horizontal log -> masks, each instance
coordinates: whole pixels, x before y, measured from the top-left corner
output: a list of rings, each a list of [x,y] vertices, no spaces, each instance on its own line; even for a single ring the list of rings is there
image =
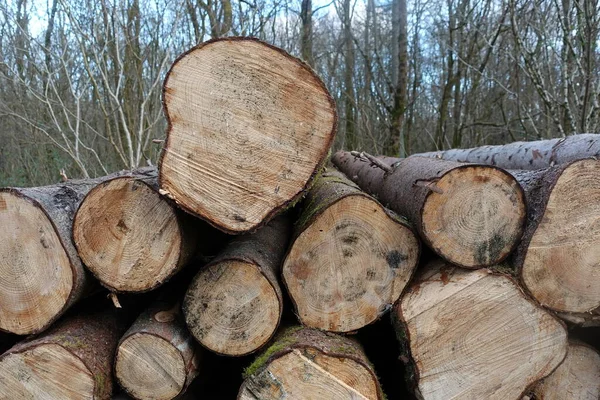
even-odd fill
[[[186,293],[183,304],[183,310],[186,322],[191,332],[198,342],[210,350],[219,354],[234,356],[242,356],[253,352],[264,346],[275,333],[280,321],[283,309],[283,298],[278,279],[282,262],[290,236],[291,224],[286,215],[275,218],[255,233],[240,236],[231,241],[224,250],[195,276]]]
[[[523,191],[515,179],[505,171],[495,167],[462,163],[419,157],[411,157],[403,160],[386,158],[380,161],[390,168],[374,167],[370,161],[341,150],[333,156],[332,161],[336,167],[368,193],[372,194],[385,206],[406,217],[417,230],[425,243],[441,257],[457,265],[467,268],[477,268],[495,265],[505,260],[521,240],[526,216],[525,201]]]
[[[275,342],[248,367],[245,374],[246,378],[239,391],[238,400],[275,399],[327,399],[331,400],[354,399],[383,399],[383,394],[375,373],[359,343],[349,338],[308,328],[292,327],[283,331]]]
[[[532,296],[544,306],[557,312],[565,319],[578,325],[600,325],[600,271],[598,264],[600,257],[600,185],[600,161],[593,159],[585,159],[539,171],[511,171],[525,190],[529,213],[526,228],[521,242],[516,250],[512,261],[520,276],[523,285]]]
[[[19,343],[0,356],[0,399],[87,399],[110,400],[113,388],[113,374],[112,370],[113,358],[119,338],[126,329],[125,321],[112,310],[89,313],[82,312],[76,315],[66,316],[57,323],[49,330],[40,335]]]
[[[377,320],[396,302],[417,266],[420,252],[420,241],[406,221],[384,207],[337,171],[328,171],[319,177],[302,204],[302,211],[296,224],[295,238],[283,264],[282,276],[301,322],[306,326],[336,332],[348,332],[356,330]]]
[[[115,373],[117,381],[124,390],[135,399],[171,400],[183,394],[199,372],[199,366],[202,358],[200,349],[187,329],[180,309],[181,305],[181,299],[174,287],[170,287],[168,292],[163,292],[159,298],[147,309],[140,315],[120,340],[115,357]]]
[[[556,165],[567,164],[583,158],[600,158],[600,134],[579,134],[562,138],[523,142],[516,142],[503,145],[477,147],[468,149],[456,149],[416,154],[415,156],[436,158],[461,162],[494,165],[505,169],[520,170],[529,170],[544,169]]]
[[[308,65],[279,49],[255,39],[238,37],[212,40],[192,48],[177,59],[165,79],[163,100],[169,125],[166,142],[160,163],[160,190],[187,211],[200,217],[227,233],[238,234],[255,230],[299,199],[310,185],[324,161],[336,133],[337,117],[335,105],[325,86]]]
[[[532,393],[535,399],[544,400],[561,400],[565,399],[576,400],[595,400],[600,399],[600,354],[597,350],[586,344],[575,341],[570,341],[567,355],[563,363],[551,374],[543,380],[533,389]]]
[[[403,349],[403,357],[411,371],[409,375],[413,390],[418,398],[428,400],[458,398],[518,400],[526,393],[529,387],[552,372],[563,360],[567,351],[567,331],[559,320],[528,298],[514,280],[504,275],[496,274],[487,269],[470,271],[453,266],[439,260],[427,265],[410,285],[393,312],[397,334]]]
[[[75,216],[73,223],[73,237],[79,254],[83,262],[102,285],[114,292],[125,293],[138,293],[152,290],[164,283],[190,261],[195,252],[198,236],[198,228],[190,216],[178,210],[165,198],[158,194],[157,168],[146,168],[126,175],[104,180],[101,184],[94,187],[84,198]]]

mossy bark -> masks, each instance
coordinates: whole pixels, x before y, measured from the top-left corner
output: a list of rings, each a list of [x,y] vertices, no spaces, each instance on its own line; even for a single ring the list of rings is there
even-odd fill
[[[247,367],[244,373],[245,380],[240,389],[238,399],[242,398],[243,394],[248,391],[252,393],[252,385],[263,385],[261,374],[268,369],[270,364],[276,360],[296,350],[311,349],[328,356],[342,360],[346,359],[354,361],[368,370],[376,386],[377,400],[384,400],[384,395],[380,386],[373,366],[367,358],[360,344],[354,339],[336,334],[299,326],[293,326],[282,330],[271,344],[263,353],[259,355],[251,365]],[[336,371],[328,371],[334,375]]]

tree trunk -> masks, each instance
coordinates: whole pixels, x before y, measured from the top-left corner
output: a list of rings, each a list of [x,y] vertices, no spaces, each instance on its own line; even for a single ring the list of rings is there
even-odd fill
[[[512,173],[524,189],[529,212],[527,224],[522,239],[513,257],[513,263],[519,274],[524,286],[532,296],[544,306],[560,313],[561,317],[580,325],[600,325],[600,270],[597,263],[600,258],[600,227],[597,222],[600,217],[600,161],[593,159],[586,159],[544,170],[532,171],[513,171]]]
[[[190,384],[198,374],[198,367],[201,357],[200,349],[187,329],[180,308],[180,298],[174,290],[163,294],[153,305],[143,312],[120,340],[115,359],[115,374],[118,382],[127,393],[137,399],[170,400],[184,393]]]
[[[246,369],[246,378],[239,391],[238,400],[309,399],[327,399],[331,400],[354,399],[383,399],[383,395],[373,368],[367,359],[360,345],[352,339],[308,328],[294,327],[284,331],[274,343]]]
[[[155,168],[148,168],[128,175],[107,180],[93,189],[87,194],[75,216],[73,227],[73,235],[77,249],[83,262],[103,286],[114,292],[143,292],[152,290],[164,283],[187,263],[194,254],[198,235],[197,229],[189,216],[175,209],[173,205],[158,193],[157,172]]]
[[[419,399],[447,399],[454,398],[491,399],[520,399],[528,387],[549,374],[563,361],[567,350],[567,332],[562,323],[526,297],[516,283],[508,276],[493,274],[487,269],[468,271],[437,260],[427,266],[408,289],[394,310],[393,315],[398,337],[403,347],[402,359],[408,363],[414,391]]]
[[[174,64],[165,80],[164,93],[165,108],[169,124],[167,142],[161,158],[159,179],[162,193],[175,200],[180,207],[202,218],[227,233],[242,233],[256,229],[298,200],[309,186],[323,163],[336,131],[337,117],[333,100],[322,82],[307,65],[281,50],[254,39],[244,38],[230,38],[206,42],[183,54]]]
[[[0,188],[0,272],[0,330],[22,335],[37,333],[43,331],[79,299],[89,288],[90,280],[81,263],[71,238],[71,225],[73,216],[83,197],[93,185],[93,180],[67,182],[51,186],[35,188]]]
[[[565,399],[578,400],[595,400],[600,399],[600,353],[592,347],[582,343],[570,341],[566,358],[560,366],[550,375],[539,383],[532,391],[535,399],[544,400],[561,400]]]
[[[333,163],[364,190],[374,195],[386,206],[406,217],[415,227],[427,245],[443,258],[457,265],[467,268],[477,268],[495,265],[505,259],[517,245],[521,237],[526,216],[524,195],[521,188],[513,177],[499,168],[479,165],[471,165],[419,157],[412,157],[404,159],[384,158],[381,163],[388,165],[389,172],[376,168],[347,152],[340,151],[332,157]]]
[[[506,169],[517,170],[531,170],[547,168],[555,165],[566,164],[579,159],[590,157],[600,157],[600,134],[580,134],[561,139],[555,139],[525,142],[516,142],[504,145],[492,146],[485,146],[468,149],[456,149],[418,154],[414,156],[438,158],[445,160],[493,165]]]
[[[393,67],[397,66],[398,69],[395,75],[396,79],[394,89],[394,104],[391,113],[391,127],[389,143],[387,147],[387,153],[395,155],[406,156],[408,147],[408,136],[409,132],[405,132],[405,137],[403,137],[403,123],[407,106],[408,68],[408,44],[407,21],[407,7],[406,0],[394,0],[392,6],[398,15],[397,28],[394,25],[394,34],[399,35],[392,40],[393,46],[399,47],[395,52],[398,58],[397,63],[392,63]]]
[[[254,234],[242,236],[234,240],[212,261],[196,275],[186,293],[183,305],[183,309],[187,325],[194,337],[206,348],[223,355],[240,356],[254,352],[265,344],[274,334],[280,322],[283,306],[282,293],[277,279],[290,234],[290,223],[284,215],[272,221]]]
[[[367,195],[340,173],[331,171],[324,173],[316,182],[304,201],[303,210],[296,224],[295,239],[283,264],[282,277],[295,306],[298,317],[304,325],[318,329],[339,332],[347,332],[356,330],[375,321],[391,308],[400,295],[417,266],[420,252],[420,242],[408,223]]]
[[[301,8],[300,17],[302,23],[301,26],[301,57],[306,63],[312,67],[314,67],[313,51],[312,32],[312,0],[302,0],[301,4]]]
[[[0,357],[0,399],[38,399],[42,400],[67,399],[90,399],[107,400],[111,398],[113,385],[112,368],[113,356],[119,339],[127,327],[114,311],[105,311],[100,313],[82,314],[68,317],[60,321],[47,332],[38,337],[26,340],[16,345]]]

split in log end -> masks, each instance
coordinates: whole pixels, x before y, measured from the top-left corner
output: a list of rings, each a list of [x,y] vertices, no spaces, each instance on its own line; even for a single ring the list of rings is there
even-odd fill
[[[5,355],[0,363],[0,399],[93,399],[95,394],[95,386],[94,377],[83,361],[61,346],[56,344],[41,344],[19,352]]]
[[[119,383],[124,390],[136,399],[170,400],[179,395],[184,388],[186,381],[186,366],[179,350],[168,341],[156,335],[143,333],[137,333],[125,339],[119,346],[115,363],[115,370]]]
[[[184,54],[176,61],[165,79],[164,100],[169,126],[168,137],[160,163],[160,185],[167,195],[188,211],[199,216],[224,232],[236,234],[256,230],[270,218],[300,196],[327,155],[335,134],[337,118],[334,102],[322,82],[307,65],[281,50],[254,39],[242,38],[224,38],[203,43]]]

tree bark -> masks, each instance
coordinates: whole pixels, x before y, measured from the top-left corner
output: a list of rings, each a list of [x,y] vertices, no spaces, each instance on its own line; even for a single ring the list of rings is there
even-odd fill
[[[398,155],[404,158],[407,154],[409,137],[409,131],[403,132],[403,125],[407,103],[408,75],[408,44],[407,21],[407,7],[406,0],[394,0],[392,6],[396,11],[398,20],[394,23],[394,31],[393,46],[399,47],[392,53],[397,55],[398,59],[396,63],[392,63],[392,67],[397,67],[397,71],[394,75],[396,78],[394,82],[394,103],[391,112],[391,126],[389,142],[387,149],[389,154]]]
[[[529,213],[522,240],[515,252],[512,261],[524,286],[531,295],[544,306],[558,312],[562,318],[579,325],[600,325],[600,271],[596,265],[600,256],[600,227],[596,221],[600,215],[600,162],[592,158],[537,171],[513,171],[512,173],[524,189]]]
[[[83,200],[75,216],[73,224],[73,237],[79,254],[83,262],[103,286],[114,292],[129,292],[136,293],[150,291],[164,283],[189,262],[195,251],[200,227],[192,221],[191,217],[178,210],[167,200],[158,194],[157,172],[155,168],[149,168],[126,175],[106,180],[91,190]]]
[[[293,398],[354,399],[383,399],[383,395],[373,368],[367,359],[360,344],[349,338],[308,328],[294,327],[283,331],[275,342],[246,369],[246,378],[239,391],[238,400],[275,399]]]
[[[253,352],[264,346],[274,334],[279,324],[283,308],[282,293],[277,279],[289,239],[291,227],[286,216],[280,216],[253,234],[241,236],[235,239],[212,261],[198,273],[187,290],[183,305],[183,310],[188,327],[195,338],[205,347],[219,354],[235,356],[242,356]]]
[[[560,400],[564,399],[583,400],[596,400],[600,398],[600,353],[592,347],[583,343],[574,341],[570,341],[566,358],[560,366],[551,374],[543,380],[533,389],[532,393],[535,399],[544,400]]]
[[[164,102],[169,125],[166,145],[161,157],[159,179],[161,191],[190,213],[197,215],[225,232],[236,234],[255,230],[299,199],[311,184],[324,161],[336,131],[337,117],[334,103],[323,83],[306,64],[281,50],[254,39],[246,38],[228,38],[204,43],[183,54],[174,64],[167,76],[164,87]]]
[[[600,157],[600,134],[580,134],[566,137],[567,138],[534,141],[528,142],[516,142],[504,145],[492,146],[484,146],[468,149],[457,149],[417,154],[413,156],[438,158],[452,161],[492,165],[511,170],[531,170],[547,168],[551,166],[565,164],[581,159],[591,157]]]
[[[332,157],[334,165],[367,192],[373,194],[386,206],[406,217],[417,230],[424,242],[443,258],[457,265],[467,268],[477,268],[495,265],[504,260],[517,245],[521,237],[526,215],[523,191],[514,178],[506,172],[496,167],[464,164],[454,162],[417,157],[402,159],[385,158],[381,160],[388,171],[373,167],[367,162],[346,152],[340,151]]]
[[[401,357],[408,365],[410,382],[417,397],[423,399],[475,398],[480,399],[520,399],[530,386],[553,371],[563,360],[567,351],[567,333],[563,324],[528,298],[514,281],[507,276],[491,273],[489,269],[467,271],[438,260],[426,266],[409,287],[393,311],[394,322],[403,353]]]
[[[312,30],[313,26],[312,21],[312,0],[302,0],[301,4],[301,8],[300,17],[302,23],[301,26],[301,54],[302,58],[309,66],[314,67],[313,51]]]
[[[113,310],[102,312],[69,316],[59,322],[48,331],[39,336],[20,342],[0,357],[0,399],[60,399],[91,398],[101,400],[107,400],[111,398],[113,386],[112,367],[113,356],[119,339],[127,327],[122,320]]]
[[[137,399],[144,399],[169,400],[184,394],[190,384],[198,374],[198,369],[201,358],[200,349],[187,329],[180,308],[180,298],[175,291],[164,292],[148,309],[143,312],[120,340],[115,359],[115,374],[118,382],[127,393]]]
[[[384,207],[337,171],[328,171],[319,177],[303,202],[303,210],[296,224],[295,238],[282,267],[282,276],[301,322],[306,326],[336,332],[348,332],[356,330],[375,321],[391,308],[410,279],[418,263],[420,252],[420,243],[416,235],[406,221]]]

